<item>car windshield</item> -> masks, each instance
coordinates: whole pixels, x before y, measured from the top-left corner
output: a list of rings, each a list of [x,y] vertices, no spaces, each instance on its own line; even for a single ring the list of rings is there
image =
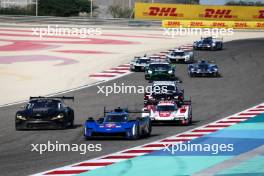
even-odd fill
[[[138,59],[138,63],[140,64],[144,64],[149,62],[151,60],[149,59]]]
[[[203,69],[208,69],[208,65],[206,64],[200,64],[199,63],[198,68]]]
[[[186,54],[183,52],[174,52],[173,51],[172,56],[184,56]]]
[[[201,42],[204,44],[211,44],[212,42],[213,41],[209,39],[205,39]]]
[[[34,100],[36,101],[31,101],[27,106],[28,109],[32,109],[45,108],[59,108],[59,102],[55,100]]]
[[[128,120],[128,116],[123,114],[117,115],[119,114],[114,114],[116,115],[109,115],[105,118],[105,122],[126,122]]]
[[[176,106],[172,105],[160,105],[157,107],[157,111],[175,111],[176,110]]]
[[[152,64],[148,67],[151,69],[159,70],[162,69],[166,70],[170,69],[170,66],[167,64]]]

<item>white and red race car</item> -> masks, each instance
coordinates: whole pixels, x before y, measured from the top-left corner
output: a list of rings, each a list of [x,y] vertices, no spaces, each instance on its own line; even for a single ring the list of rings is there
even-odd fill
[[[160,101],[157,105],[153,105],[153,104],[146,105],[143,110],[142,117],[144,117],[149,116],[153,123],[154,122],[179,122],[183,125],[190,125],[192,122],[192,112],[191,101],[185,101],[181,104],[177,103],[177,101]]]

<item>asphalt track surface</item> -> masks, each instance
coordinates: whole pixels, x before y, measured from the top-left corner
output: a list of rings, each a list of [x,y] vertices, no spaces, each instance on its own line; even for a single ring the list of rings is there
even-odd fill
[[[82,124],[89,116],[93,116],[97,117],[102,115],[103,106],[113,107],[118,106],[127,106],[131,109],[140,109],[143,105],[143,95],[131,94],[112,94],[107,97],[102,94],[97,94],[98,88],[94,86],[66,94],[75,96],[76,101],[73,103],[69,103],[75,110],[75,128],[66,130],[25,131],[15,131],[14,124],[14,115],[21,105],[17,105],[0,108],[0,175],[11,176],[19,176],[32,174],[90,159],[122,150],[167,137],[216,120],[262,102],[264,98],[264,64],[263,60],[264,56],[264,39],[251,39],[225,43],[223,51],[214,51],[210,52],[204,51],[195,52],[196,58],[204,58],[215,61],[219,65],[222,74],[222,78],[188,78],[186,65],[182,64],[176,66],[176,74],[183,80],[182,87],[184,87],[186,97],[192,97],[193,105],[193,117],[194,121],[193,125],[186,127],[170,125],[153,127],[152,136],[146,139],[142,139],[134,141],[115,139],[105,139],[85,141],[82,135]],[[103,151],[99,152],[89,152],[85,155],[82,155],[77,152],[49,152],[41,155],[36,152],[30,152],[31,148],[30,144],[47,143],[47,141],[63,143],[89,144],[90,143],[96,144],[101,143]],[[144,79],[143,73],[134,73],[103,84],[101,85],[109,85],[125,83],[125,85],[146,85],[148,84]]]

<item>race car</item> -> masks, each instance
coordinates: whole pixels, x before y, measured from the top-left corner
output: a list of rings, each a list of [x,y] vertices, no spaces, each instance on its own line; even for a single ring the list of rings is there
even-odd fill
[[[150,91],[145,93],[144,98],[144,105],[153,104],[153,102],[159,101],[163,99],[167,99],[174,100],[180,102],[182,102],[184,99],[184,90],[179,88],[177,81],[154,81],[152,84],[151,89]]]
[[[147,68],[146,66],[145,73],[145,79],[148,80],[154,81],[157,80],[174,80],[176,79],[175,72],[175,66],[170,65],[170,63],[166,62],[151,62]]]
[[[179,123],[183,125],[190,125],[192,122],[192,110],[191,101],[184,101],[183,103],[179,103],[176,101],[165,100],[159,102],[155,105],[156,104],[150,104],[143,109],[143,110],[147,112],[142,113],[142,117],[149,116],[152,122],[152,123],[159,122],[175,122]]]
[[[196,40],[193,44],[193,49],[196,50],[222,50],[223,48],[223,40],[222,38],[208,37],[203,38],[202,36],[201,40],[197,41]]]
[[[205,77],[209,76],[214,77],[218,77],[220,76],[218,66],[215,64],[207,62],[209,61],[202,60],[200,61],[196,62],[198,63],[190,64],[188,66],[188,73],[190,77],[200,76]]]
[[[65,105],[63,100],[74,100],[74,97],[30,97],[30,99],[28,103],[24,106],[22,110],[17,111],[16,115],[15,116],[15,126],[16,130],[37,129],[64,129],[68,127],[73,127],[74,125],[74,110],[71,108]]]
[[[194,56],[192,51],[186,51],[182,49],[178,48],[180,49],[176,49],[170,52],[166,55],[166,59],[171,63],[192,63],[194,60]]]
[[[103,118],[99,118],[97,121],[92,118],[90,118],[85,122],[84,127],[84,134],[85,138],[90,139],[88,138],[103,136],[120,136],[124,137],[128,139],[137,139],[143,136],[150,136],[152,127],[151,126],[151,121],[149,117],[148,116],[142,117],[138,117],[136,118],[131,116],[130,113],[142,113],[140,112],[130,112],[126,109],[120,107],[108,112],[104,110],[104,114],[106,114]]]
[[[130,70],[133,71],[143,71],[145,70],[145,66],[146,68],[149,64],[150,60],[150,58],[149,58],[145,55],[142,57],[134,57],[134,60],[130,62]]]

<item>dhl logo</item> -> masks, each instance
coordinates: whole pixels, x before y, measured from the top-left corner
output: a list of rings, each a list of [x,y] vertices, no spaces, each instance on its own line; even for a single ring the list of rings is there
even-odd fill
[[[148,11],[147,15],[152,16],[164,16],[177,17],[181,17],[184,15],[182,14],[177,13],[177,8],[165,7],[149,7],[149,13]]]
[[[182,24],[178,21],[170,21],[169,20],[168,25],[173,26],[180,26]]]
[[[225,27],[226,26],[225,22],[213,22],[212,25],[214,27]]]
[[[258,22],[256,25],[257,28],[263,28],[264,26],[264,22]]]
[[[235,28],[244,28],[248,27],[248,26],[246,22],[237,22],[234,24]]]
[[[200,15],[200,17],[209,18],[228,18],[226,19],[237,18],[231,14],[232,10],[228,9],[215,9],[207,8],[209,9],[205,9],[205,13]]]
[[[196,21],[190,23],[191,28],[192,27],[197,26],[195,27],[201,26],[199,27],[204,26],[203,22],[198,22],[200,21],[194,22]]]
[[[259,19],[264,19],[264,10],[259,10],[258,13],[259,14],[253,17]]]

